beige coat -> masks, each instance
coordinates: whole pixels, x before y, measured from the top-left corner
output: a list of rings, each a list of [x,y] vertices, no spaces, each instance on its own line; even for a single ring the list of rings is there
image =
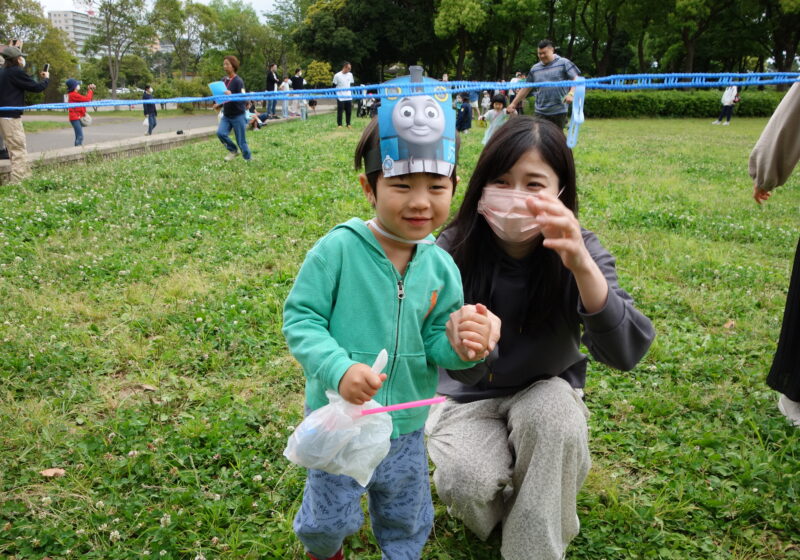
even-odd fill
[[[757,187],[769,191],[785,183],[791,174],[800,157],[800,82],[796,82],[789,90],[775,111],[761,135],[751,153],[749,161],[749,173]]]

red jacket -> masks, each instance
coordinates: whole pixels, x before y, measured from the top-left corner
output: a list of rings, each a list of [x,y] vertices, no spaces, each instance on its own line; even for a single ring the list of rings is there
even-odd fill
[[[87,102],[92,100],[93,94],[93,90],[88,90],[87,95],[83,95],[74,90],[68,94],[68,102],[70,103]],[[87,113],[85,107],[68,108],[69,117],[69,121],[78,120]]]

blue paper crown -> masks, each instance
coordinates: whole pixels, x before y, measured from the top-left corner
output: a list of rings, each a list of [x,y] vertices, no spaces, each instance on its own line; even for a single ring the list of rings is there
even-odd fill
[[[433,86],[438,80],[423,77],[423,69],[419,66],[410,66],[410,75],[390,80],[381,86],[383,99],[378,111],[378,121],[382,170],[385,177],[415,173],[431,173],[451,177],[456,163],[456,145],[455,116],[449,91],[443,86]],[[423,91],[422,84],[427,86],[428,95],[407,95],[411,93]]]

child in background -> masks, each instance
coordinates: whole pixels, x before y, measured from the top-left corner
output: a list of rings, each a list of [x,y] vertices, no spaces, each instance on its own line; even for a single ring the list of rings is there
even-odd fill
[[[459,132],[467,133],[471,127],[472,113],[472,108],[469,101],[467,93],[463,93],[458,95],[456,123],[456,130]]]
[[[506,102],[505,96],[497,94],[492,99],[492,108],[479,118],[488,122],[489,124],[481,144],[486,144],[497,129],[508,120],[508,115],[505,110]]]
[[[282,81],[278,89],[285,94],[291,90],[291,84],[290,80],[288,76],[284,76]],[[282,118],[289,118],[289,103],[288,98],[281,100],[282,106]]]
[[[336,390],[350,403],[362,404],[373,398],[385,405],[433,397],[438,380],[436,365],[459,370],[475,365],[492,349],[501,329],[496,319],[483,305],[464,306],[459,273],[449,254],[435,246],[432,234],[447,219],[456,182],[456,137],[451,104],[428,96],[402,96],[382,102],[377,118],[366,126],[355,153],[356,169],[365,168],[359,179],[363,192],[375,211],[375,217],[365,222],[355,217],[335,227],[309,251],[285,304],[283,330],[292,353],[302,366],[306,376],[306,413],[327,404],[325,390]],[[350,477],[309,469],[302,503],[293,526],[310,559],[343,559],[343,540],[358,531],[363,522],[360,498],[368,492],[372,528],[385,558],[418,559],[434,522],[423,430],[428,410],[424,407],[392,412],[393,430],[390,450],[365,489]],[[423,81],[421,67],[410,67],[412,75],[388,82],[404,89]],[[386,373],[372,372],[370,366],[384,347],[390,353]]]
[[[491,109],[492,103],[491,97],[488,91],[484,91],[481,103],[482,111],[482,115],[484,115]]]

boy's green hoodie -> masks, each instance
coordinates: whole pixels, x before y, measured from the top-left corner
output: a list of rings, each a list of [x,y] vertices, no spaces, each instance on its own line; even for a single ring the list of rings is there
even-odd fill
[[[463,293],[459,270],[448,253],[435,245],[418,244],[404,275],[400,275],[365,222],[356,217],[335,227],[309,251],[285,303],[283,332],[293,355],[303,367],[306,377],[306,405],[313,410],[327,404],[326,389],[338,391],[339,382],[349,367],[356,363],[372,364],[381,350],[385,348],[390,356],[384,372],[389,374],[374,399],[385,405],[433,397],[438,382],[437,365],[450,369],[466,369],[477,362],[463,362],[450,345],[445,332],[445,325],[451,313],[463,306]],[[392,412],[393,438],[420,429],[424,424],[428,411],[427,406]]]

